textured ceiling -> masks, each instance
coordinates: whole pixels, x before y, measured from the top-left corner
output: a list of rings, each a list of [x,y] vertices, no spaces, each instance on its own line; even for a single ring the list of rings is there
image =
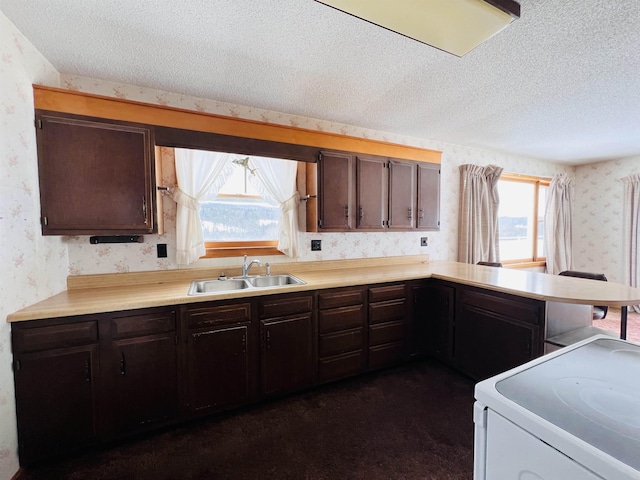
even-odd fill
[[[521,18],[461,59],[310,0],[98,0],[1,0],[0,9],[61,73],[98,78],[439,141],[576,164],[640,154],[640,0],[521,0]]]

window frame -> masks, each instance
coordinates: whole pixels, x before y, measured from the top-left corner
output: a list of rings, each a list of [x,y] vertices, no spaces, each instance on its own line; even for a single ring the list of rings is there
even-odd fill
[[[527,258],[507,260],[501,260],[502,264],[511,268],[522,268],[541,267],[546,266],[546,256],[537,257],[538,237],[538,223],[537,218],[539,218],[538,203],[539,205],[539,188],[543,186],[548,188],[551,182],[551,178],[511,173],[503,173],[497,182],[504,181],[531,184],[534,186],[534,196],[533,200],[534,210],[533,215],[536,220],[533,226],[533,241],[531,247],[531,257]]]

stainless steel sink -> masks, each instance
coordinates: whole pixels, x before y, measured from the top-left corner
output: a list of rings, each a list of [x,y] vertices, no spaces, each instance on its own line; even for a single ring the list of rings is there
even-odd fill
[[[290,274],[280,274],[276,275],[266,275],[243,277],[235,277],[224,280],[218,279],[196,280],[191,283],[188,293],[189,296],[198,295],[203,295],[217,293],[250,289],[259,289],[279,286],[296,285],[306,284],[305,282]]]
[[[201,280],[192,282],[187,295],[202,295],[212,293],[217,293],[227,291],[233,291],[246,289],[252,287],[246,279],[228,279],[224,280],[215,279]]]
[[[259,288],[276,286],[293,285],[298,285],[306,283],[294,276],[289,274],[280,274],[282,275],[258,276],[249,278],[248,280],[254,287]]]

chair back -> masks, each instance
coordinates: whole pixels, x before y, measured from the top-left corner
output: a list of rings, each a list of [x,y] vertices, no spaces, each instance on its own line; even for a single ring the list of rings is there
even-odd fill
[[[481,261],[477,263],[477,265],[481,265],[495,267],[502,267],[502,263],[500,262],[485,262]]]
[[[575,271],[568,270],[566,271],[561,271],[558,275],[562,276],[566,276],[578,278],[582,278],[603,281],[607,281],[606,276],[602,273],[593,273],[589,272]],[[601,319],[605,318],[608,311],[608,306],[594,306],[594,319]]]

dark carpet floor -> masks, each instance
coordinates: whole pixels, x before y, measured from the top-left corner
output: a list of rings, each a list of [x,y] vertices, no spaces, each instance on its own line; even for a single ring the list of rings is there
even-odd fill
[[[473,382],[434,362],[424,360],[331,385],[299,395],[250,408],[228,416],[213,418],[129,442],[109,449],[94,451],[57,463],[29,469],[22,478],[30,480],[48,479],[136,479],[279,479],[330,480],[339,479],[472,479],[473,422],[472,418]]]

